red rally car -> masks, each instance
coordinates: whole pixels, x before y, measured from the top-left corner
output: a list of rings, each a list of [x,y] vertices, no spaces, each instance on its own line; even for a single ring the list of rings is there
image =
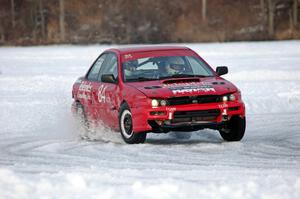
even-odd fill
[[[74,100],[72,107],[73,112],[77,113],[86,121],[101,121],[113,129],[119,130],[126,143],[144,143],[147,133],[166,133],[170,131],[194,131],[206,128],[218,130],[225,141],[240,141],[244,134],[246,125],[245,114],[245,108],[239,89],[231,83],[219,76],[229,73],[226,66],[216,67],[216,72],[194,51],[186,47],[162,46],[144,47],[109,49],[104,52],[97,58],[88,71],[85,76],[79,78],[73,85],[72,96]]]

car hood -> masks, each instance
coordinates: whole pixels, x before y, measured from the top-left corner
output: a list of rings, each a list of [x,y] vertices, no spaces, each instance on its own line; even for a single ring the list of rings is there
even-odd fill
[[[154,81],[149,81],[129,83],[127,84],[136,88],[150,98],[165,98],[186,96],[205,95],[222,95],[228,93],[236,92],[237,88],[230,82],[222,78],[218,77],[208,77],[204,78],[181,78],[164,80]]]

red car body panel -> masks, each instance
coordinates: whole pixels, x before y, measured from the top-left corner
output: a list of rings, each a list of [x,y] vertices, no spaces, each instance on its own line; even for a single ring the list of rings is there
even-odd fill
[[[129,106],[132,114],[133,122],[133,129],[134,133],[144,132],[153,130],[153,126],[149,125],[149,121],[156,121],[159,125],[160,121],[164,121],[173,120],[175,112],[183,112],[207,110],[218,110],[218,116],[210,122],[218,124],[224,120],[223,115],[226,114],[229,118],[234,115],[245,117],[245,107],[240,95],[239,90],[230,82],[220,77],[215,72],[215,77],[196,78],[178,78],[152,81],[134,82],[123,82],[122,63],[126,61],[133,60],[145,57],[170,56],[195,56],[199,58],[207,64],[199,55],[190,49],[185,47],[169,47],[153,46],[151,47],[126,48],[122,49],[109,49],[104,52],[112,52],[117,56],[118,64],[118,83],[107,83],[96,81],[91,81],[87,80],[87,74],[76,82],[73,86],[72,95],[74,99],[73,109],[75,109],[76,103],[82,104],[86,113],[87,119],[95,121],[100,121],[114,129],[119,129],[119,111],[122,103],[126,102]],[[237,99],[233,101],[210,103],[202,103],[175,105],[152,107],[151,103],[151,99],[168,99],[176,97],[195,96],[205,96],[216,95],[221,96],[233,92]],[[162,115],[154,115],[153,112],[160,112]]]

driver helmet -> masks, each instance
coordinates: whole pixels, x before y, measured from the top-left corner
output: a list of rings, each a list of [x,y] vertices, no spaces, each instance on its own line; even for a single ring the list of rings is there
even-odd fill
[[[181,57],[175,56],[171,56],[173,57],[168,57],[167,61],[166,62],[166,72],[171,75],[177,74],[181,74],[183,73],[185,69],[185,65],[183,59]]]

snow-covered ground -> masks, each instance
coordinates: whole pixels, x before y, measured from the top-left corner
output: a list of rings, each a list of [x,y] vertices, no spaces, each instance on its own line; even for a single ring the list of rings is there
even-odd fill
[[[247,132],[242,142],[232,143],[223,142],[217,132],[207,130],[195,132],[190,140],[179,140],[169,135],[150,135],[145,144],[135,145],[124,144],[119,135],[103,127],[97,130],[94,141],[84,141],[77,138],[81,130],[71,117],[70,108],[71,100],[71,87],[76,78],[84,74],[92,62],[107,46],[57,46],[35,47],[0,47],[0,198],[151,198],[300,198],[300,41],[285,41],[281,42],[254,42],[199,44],[186,44],[201,55],[213,66],[228,65],[230,73],[224,77],[233,82],[241,89],[247,109]]]

